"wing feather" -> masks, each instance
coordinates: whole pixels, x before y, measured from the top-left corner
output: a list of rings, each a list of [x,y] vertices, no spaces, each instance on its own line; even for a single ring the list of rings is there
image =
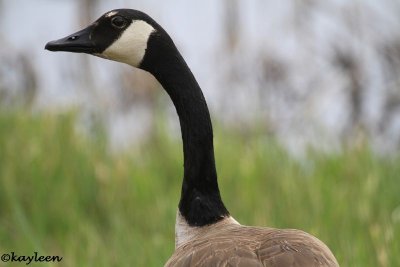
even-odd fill
[[[250,227],[238,225],[225,226],[223,229],[214,229],[194,238],[193,240],[177,248],[175,252],[166,264],[165,267],[265,267],[339,267],[338,263],[329,249],[326,245],[316,238],[304,232],[297,230],[281,230],[270,228]]]

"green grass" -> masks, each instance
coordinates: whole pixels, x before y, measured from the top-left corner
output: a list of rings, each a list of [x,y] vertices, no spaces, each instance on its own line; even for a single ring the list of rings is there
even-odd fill
[[[162,266],[174,249],[174,220],[179,197],[182,172],[181,142],[167,138],[163,130],[145,143],[133,148],[129,153],[114,155],[108,153],[102,134],[91,140],[79,136],[74,129],[74,115],[41,115],[33,116],[16,112],[6,114],[2,112],[0,116],[0,254],[13,251],[19,255],[32,255],[35,250],[41,255],[58,255],[64,257],[61,263],[31,265],[36,266]],[[259,134],[245,136],[218,128],[215,135],[216,156],[220,186],[225,203],[235,218],[243,224],[302,229],[315,235],[328,244],[342,266],[400,266],[400,158],[384,159],[376,156],[366,147],[333,154],[310,153],[308,160],[304,162],[294,160],[272,140]],[[25,263],[5,264],[0,262],[0,266],[21,266]]]

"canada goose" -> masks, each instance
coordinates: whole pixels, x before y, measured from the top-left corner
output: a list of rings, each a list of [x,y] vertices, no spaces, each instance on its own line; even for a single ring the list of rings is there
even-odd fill
[[[147,15],[139,11],[127,9],[118,9],[108,12],[86,28],[64,38],[47,43],[45,48],[51,51],[61,51],[85,53],[128,64],[152,73],[167,92],[175,105],[181,126],[184,157],[184,174],[181,195],[176,218],[175,252],[164,266],[237,266],[248,267],[263,266],[278,267],[301,266],[305,267],[320,266],[339,266],[334,256],[326,245],[314,236],[299,230],[253,227],[240,225],[230,214],[222,202],[218,186],[214,157],[212,124],[206,102],[198,83],[170,37],[160,25]]]

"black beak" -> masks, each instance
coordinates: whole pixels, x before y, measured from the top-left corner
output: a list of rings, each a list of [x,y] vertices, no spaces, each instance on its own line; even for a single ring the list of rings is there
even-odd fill
[[[64,51],[69,52],[86,53],[91,54],[97,52],[95,43],[91,39],[91,33],[93,29],[92,25],[84,29],[66,37],[61,39],[49,42],[46,44],[45,49],[52,51]]]

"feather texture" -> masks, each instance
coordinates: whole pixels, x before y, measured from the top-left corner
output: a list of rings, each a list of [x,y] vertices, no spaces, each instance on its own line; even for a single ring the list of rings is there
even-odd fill
[[[213,225],[202,227],[192,239],[178,247],[175,252],[165,265],[165,267],[234,267],[309,267],[337,267],[339,266],[335,258],[327,246],[317,238],[303,231],[292,229],[280,229],[256,227],[245,226],[233,223],[227,223],[224,220]]]

